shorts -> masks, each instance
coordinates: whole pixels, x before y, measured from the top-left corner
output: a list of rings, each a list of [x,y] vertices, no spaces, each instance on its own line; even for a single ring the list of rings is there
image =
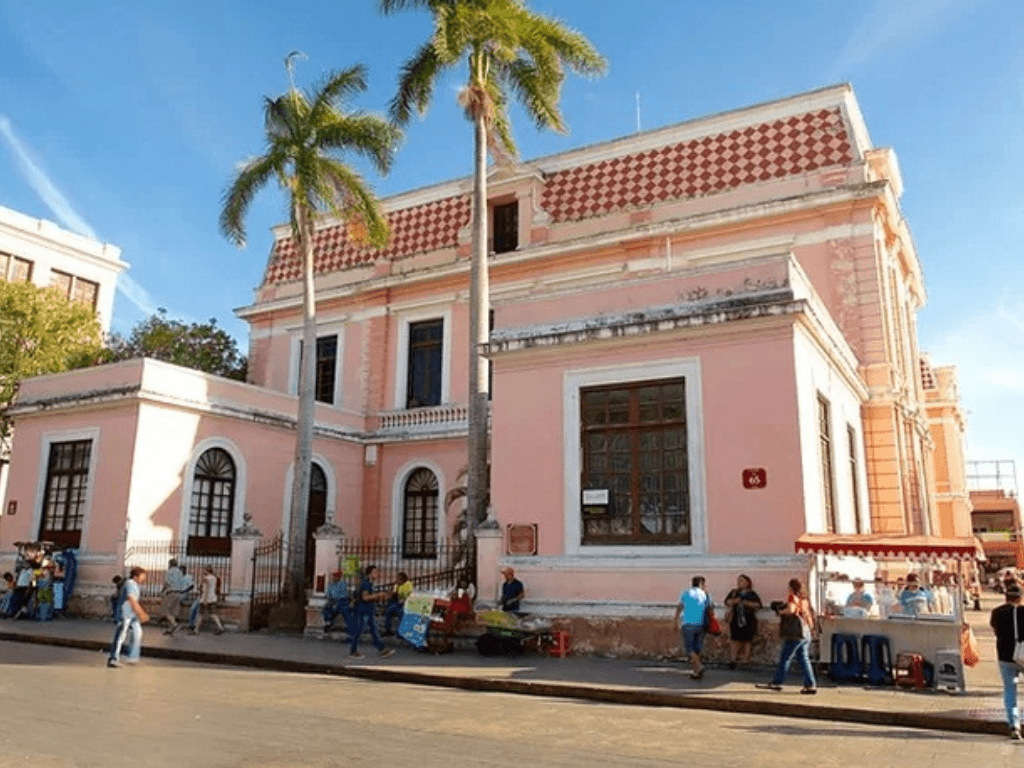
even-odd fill
[[[695,625],[683,625],[682,632],[683,644],[687,653],[701,654],[703,642],[705,632],[703,626]]]

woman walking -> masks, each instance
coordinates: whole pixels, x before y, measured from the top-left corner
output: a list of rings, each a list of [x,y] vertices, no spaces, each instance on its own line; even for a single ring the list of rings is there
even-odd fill
[[[784,641],[778,666],[770,683],[757,685],[756,687],[777,691],[781,690],[788,669],[794,657],[798,657],[803,673],[803,683],[802,694],[817,694],[817,685],[809,658],[808,651],[814,624],[814,616],[800,579],[791,579],[788,584],[789,590],[785,606],[780,612],[780,638]]]
[[[190,621],[190,634],[197,634],[206,618],[212,619],[216,626],[216,635],[224,633],[224,626],[216,610],[217,603],[219,599],[219,581],[212,566],[207,565],[204,569],[200,584],[200,595],[191,612]],[[195,608],[198,607],[199,616]]]

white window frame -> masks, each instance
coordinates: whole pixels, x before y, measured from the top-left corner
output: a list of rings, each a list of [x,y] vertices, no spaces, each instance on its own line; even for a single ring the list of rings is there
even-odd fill
[[[98,462],[100,427],[83,428],[85,429],[43,433],[40,442],[40,453],[39,470],[37,478],[35,502],[33,506],[32,537],[39,535],[45,498],[51,444],[91,440],[89,465],[87,477],[87,488],[84,506],[79,551],[87,551],[95,484],[96,469]]]
[[[396,473],[392,484],[391,515],[391,537],[401,544],[404,533],[404,514],[405,486],[411,476],[417,469],[424,468],[434,473],[438,483],[438,507],[436,539],[438,543],[438,557],[441,549],[447,540],[447,510],[445,506],[445,500],[447,493],[444,472],[438,464],[428,459],[415,459],[404,464]]]
[[[440,319],[443,321],[442,338],[442,366],[441,399],[440,406],[450,402],[450,372],[452,321],[452,312],[450,307],[437,307],[429,309],[421,309],[400,314],[398,318],[398,337],[396,347],[397,358],[395,368],[394,389],[392,402],[394,410],[406,410],[406,402],[408,379],[409,336],[411,323]]]
[[[345,334],[345,323],[328,323],[318,325],[316,331],[316,339],[333,335],[337,337],[337,350],[335,363],[334,398],[334,403],[326,403],[318,400],[314,401],[324,407],[341,408],[343,395],[343,382],[342,382]],[[301,327],[290,331],[290,356],[288,382],[288,392],[293,395],[298,396],[300,352],[303,333]]]
[[[703,430],[700,358],[694,357],[675,360],[659,361],[638,365],[567,371],[563,379],[563,454],[566,458],[563,483],[564,488],[565,556],[594,560],[641,556],[645,559],[674,558],[706,553],[707,541],[705,456]],[[685,378],[688,465],[690,496],[690,522],[692,543],[688,545],[582,545],[581,498],[580,480],[583,448],[581,442],[580,391],[590,387],[677,378]]]
[[[222,437],[209,437],[195,446],[185,470],[182,486],[182,501],[177,536],[177,540],[187,542],[189,538],[189,522],[196,464],[203,453],[212,448],[221,448],[229,454],[235,465],[236,472],[232,516],[228,531],[229,539],[235,529],[239,526],[246,509],[247,468],[242,451],[232,441]]]

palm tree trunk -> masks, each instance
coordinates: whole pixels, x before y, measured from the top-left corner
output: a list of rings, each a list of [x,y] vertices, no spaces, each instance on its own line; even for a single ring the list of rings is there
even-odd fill
[[[286,603],[305,604],[305,588],[304,579],[306,534],[315,411],[314,393],[316,364],[316,310],[315,306],[312,228],[308,213],[300,204],[296,206],[295,214],[299,229],[303,282],[303,347],[299,377],[299,398],[295,457],[292,492],[288,523],[289,542],[283,599]]]
[[[489,382],[489,361],[480,355],[479,346],[489,340],[489,289],[487,255],[488,208],[487,203],[487,128],[482,113],[475,117],[475,146],[472,239],[469,310],[469,392],[467,501],[471,552],[475,551],[472,539],[476,524],[486,518],[488,436]]]

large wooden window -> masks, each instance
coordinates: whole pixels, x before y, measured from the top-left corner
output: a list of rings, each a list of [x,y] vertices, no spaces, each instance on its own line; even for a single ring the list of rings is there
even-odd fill
[[[7,253],[0,252],[0,279],[12,282],[29,282],[31,279],[33,262]]]
[[[43,509],[39,536],[40,540],[53,542],[62,547],[77,548],[80,544],[88,485],[88,479],[91,450],[91,439],[67,442],[52,443],[50,447]]]
[[[189,526],[188,553],[194,555],[230,555],[231,549],[230,531],[233,517],[236,475],[235,465],[230,455],[222,448],[210,448],[200,456],[194,471]]]
[[[628,544],[673,545],[691,544],[691,524],[685,389],[685,378],[597,387],[581,390],[581,436],[583,459],[581,482],[582,545]]]
[[[831,430],[830,402],[819,393],[817,400],[817,408],[819,432],[819,452],[821,480],[823,495],[823,507],[826,532],[833,533],[837,531],[836,513],[834,488],[833,453]]]
[[[516,250],[518,246],[518,201],[513,201],[508,203],[492,206],[493,253],[503,253]]]
[[[98,283],[56,270],[52,270],[50,285],[57,289],[69,299],[76,302],[84,304],[92,309],[96,308],[99,287]]]
[[[316,353],[314,395],[316,401],[333,404],[335,399],[335,392],[338,346],[338,338],[336,334],[317,338],[316,343]],[[297,382],[301,380],[302,361],[304,352],[301,340],[299,346],[299,374],[296,378]]]
[[[438,482],[433,472],[425,468],[419,468],[413,472],[406,483],[404,496],[402,552],[404,558],[434,558],[437,554]]]
[[[407,387],[406,408],[412,408],[433,406],[441,404],[441,393],[443,362],[443,318],[426,321],[411,323],[409,327],[409,340],[407,374]]]

